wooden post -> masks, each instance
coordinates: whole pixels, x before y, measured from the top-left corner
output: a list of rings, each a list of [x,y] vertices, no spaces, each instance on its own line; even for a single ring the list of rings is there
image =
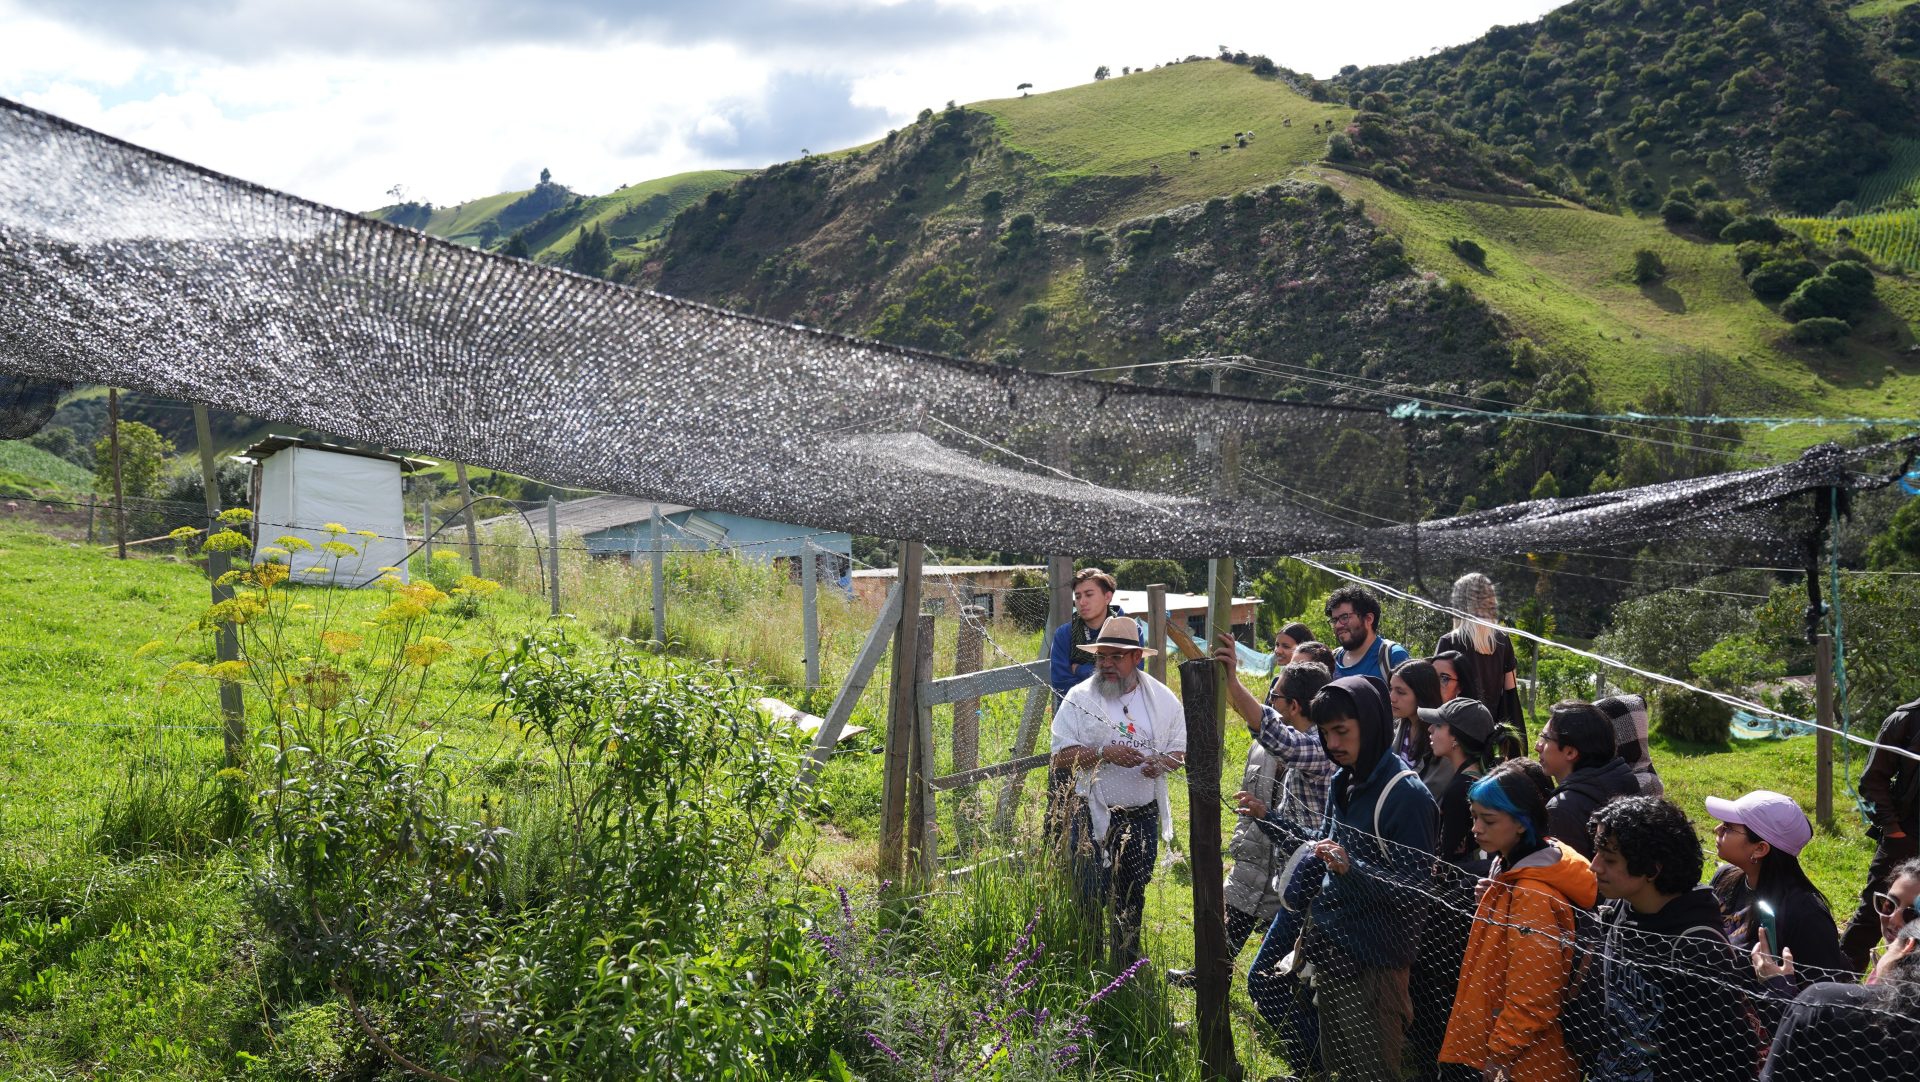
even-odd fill
[[[116,535],[119,559],[125,560],[127,553],[126,524],[124,501],[119,433],[119,402],[117,388],[109,387],[109,429],[111,468],[114,492]]]
[[[917,722],[916,685],[921,594],[921,570],[925,546],[919,541],[902,541],[899,569],[900,607],[893,644],[892,679],[883,769],[883,804],[876,875],[883,881],[900,881],[906,842],[907,799],[909,752]]]
[[[652,638],[660,643],[661,651],[665,651],[667,641],[666,618],[666,592],[664,558],[664,542],[661,513],[656,502],[650,521],[651,551],[650,564],[651,604],[653,631]]]
[[[1206,659],[1185,661],[1180,665],[1181,693],[1187,728],[1187,780],[1189,799],[1189,859],[1192,877],[1197,1038],[1203,1077],[1211,1079],[1239,1079],[1241,1070],[1235,1056],[1228,1002],[1234,963],[1227,946],[1221,846],[1221,808],[1220,789],[1222,730],[1220,721],[1227,696],[1221,682],[1225,675],[1224,665]]]
[[[957,773],[977,768],[979,764],[979,697],[957,700],[953,705],[950,772]],[[983,644],[986,609],[966,604],[960,611],[953,672],[955,676],[979,671],[983,662]],[[975,841],[979,804],[976,793],[970,788],[955,793],[952,808],[956,847],[961,853],[971,850]]]
[[[937,859],[936,812],[930,782],[937,774],[930,705],[919,695],[919,687],[932,679],[935,617],[923,612],[916,620],[916,651],[913,672],[913,730],[909,748],[909,785],[906,823],[908,843],[907,871],[909,880],[919,889],[932,880]]]
[[[1049,657],[1052,639],[1057,628],[1071,618],[1073,562],[1070,557],[1050,557],[1048,562],[1049,611],[1038,655],[1043,660]],[[1032,754],[1054,693],[1050,685],[1035,686],[1029,693],[1009,759],[1019,759]],[[993,828],[1001,836],[1010,836],[1024,786],[1024,774],[1010,776],[998,797]]]
[[[801,567],[804,666],[806,687],[810,691],[820,685],[820,641],[817,600],[818,558],[810,541],[803,541],[804,550]]]
[[[87,510],[87,545],[95,544],[95,515],[97,499],[91,491],[88,495]]]
[[[1148,671],[1155,679],[1164,684],[1167,679],[1166,645],[1168,638],[1166,630],[1167,620],[1167,587],[1163,584],[1153,584],[1146,587],[1148,598],[1148,646],[1159,652],[1148,657]]]
[[[205,404],[196,402],[193,407],[209,535],[219,528],[220,506],[215,459],[208,411]],[[219,693],[223,722],[225,761],[229,767],[241,767],[246,759],[246,733],[242,687],[237,682],[221,681]],[[228,553],[211,551],[207,555],[212,601],[216,604],[234,597],[232,587],[219,581],[229,568]],[[221,662],[237,660],[239,655],[236,626],[231,623],[222,623],[216,629],[216,660]]]
[[[556,618],[561,612],[559,542],[558,517],[558,501],[556,496],[550,495],[547,504],[549,581],[550,589],[550,614]]]
[[[1827,633],[1820,633],[1815,638],[1816,718],[1820,726],[1816,731],[1816,821],[1824,827],[1833,823],[1833,754],[1835,742],[1834,730],[1838,725],[1833,668],[1833,637]]]
[[[432,518],[432,497],[430,484],[422,479],[421,507],[423,524],[422,531],[422,556],[427,562],[428,567],[432,567],[434,525]]]
[[[482,576],[482,569],[477,531],[477,521],[472,507],[473,499],[466,466],[463,462],[455,462],[459,497],[462,507],[462,513],[465,519],[465,530],[470,551],[471,573],[477,578]]]

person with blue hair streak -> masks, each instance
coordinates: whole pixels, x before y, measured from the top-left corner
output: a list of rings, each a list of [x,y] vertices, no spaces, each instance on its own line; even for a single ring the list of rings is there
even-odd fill
[[[1586,857],[1547,835],[1548,801],[1553,782],[1538,762],[1519,758],[1496,768],[1470,788],[1476,842],[1495,859],[1478,901],[1439,1060],[1478,1069],[1488,1078],[1506,1078],[1522,1082],[1577,1082],[1581,1074],[1560,1026],[1561,1006],[1574,971],[1576,926],[1580,910],[1591,910],[1597,900],[1597,881]]]

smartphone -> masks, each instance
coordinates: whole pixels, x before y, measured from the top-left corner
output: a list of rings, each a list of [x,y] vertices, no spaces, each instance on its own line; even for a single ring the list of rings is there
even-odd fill
[[[1772,906],[1764,900],[1757,900],[1754,904],[1759,917],[1760,928],[1765,932],[1768,949],[1768,955],[1777,965],[1781,960],[1781,946],[1779,937],[1777,916]]]

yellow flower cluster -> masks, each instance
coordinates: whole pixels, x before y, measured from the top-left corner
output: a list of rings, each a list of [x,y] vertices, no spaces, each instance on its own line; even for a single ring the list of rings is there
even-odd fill
[[[403,650],[403,658],[409,664],[424,668],[430,666],[448,654],[453,647],[447,640],[434,636],[423,636],[419,642],[407,645]]]
[[[336,630],[328,630],[321,633],[321,644],[330,652],[336,655],[341,655],[361,647],[364,643],[364,637],[354,633]]]
[[[211,534],[203,544],[203,552],[237,552],[244,551],[250,547],[251,543],[245,534],[229,529],[223,529]]]
[[[380,581],[391,593],[393,600],[376,618],[382,624],[400,623],[425,617],[433,608],[446,599],[447,595],[428,583],[402,583],[388,575]]]

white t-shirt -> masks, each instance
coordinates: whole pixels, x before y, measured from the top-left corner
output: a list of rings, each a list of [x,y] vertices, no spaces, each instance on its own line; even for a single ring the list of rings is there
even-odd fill
[[[1056,713],[1051,736],[1051,749],[1055,754],[1066,747],[1078,745],[1097,750],[1115,742],[1136,748],[1146,756],[1184,750],[1184,718],[1158,718],[1144,684],[1112,701],[1080,687],[1064,701]],[[1118,808],[1132,808],[1156,801],[1159,781],[1145,777],[1141,766],[1129,767],[1103,762],[1094,768],[1090,785],[1105,805]],[[1178,735],[1177,739],[1156,744],[1157,726],[1171,726]]]

